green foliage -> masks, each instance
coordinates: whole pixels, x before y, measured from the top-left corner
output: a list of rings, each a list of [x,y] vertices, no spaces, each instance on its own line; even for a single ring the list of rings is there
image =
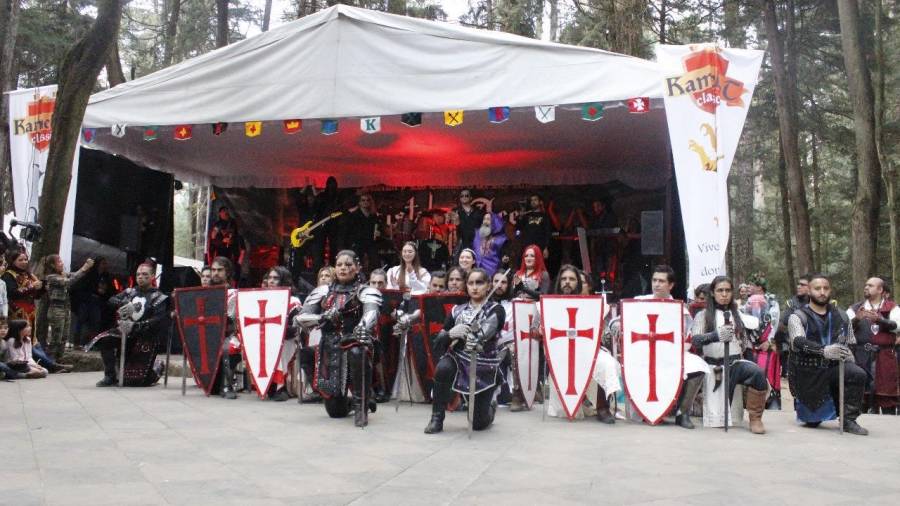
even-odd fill
[[[58,71],[66,52],[88,29],[93,19],[84,12],[93,8],[93,2],[86,0],[68,2],[57,0],[24,0],[19,15],[18,35],[16,44],[14,68],[18,75],[18,86],[25,87],[39,86],[58,83]]]

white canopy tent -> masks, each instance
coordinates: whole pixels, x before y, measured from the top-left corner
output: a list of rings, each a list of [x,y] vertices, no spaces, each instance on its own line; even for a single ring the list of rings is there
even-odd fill
[[[615,178],[635,187],[660,187],[672,174],[667,130],[662,101],[661,71],[656,63],[594,49],[545,42],[526,38],[339,5],[90,97],[83,126],[95,129],[90,147],[124,156],[150,168],[171,173],[181,180],[221,186],[296,187],[312,181],[321,184],[327,175],[336,174],[342,186],[425,186],[601,183]],[[650,97],[650,113],[630,115],[623,101],[634,97]],[[604,103],[603,118],[595,122],[580,121],[583,103]],[[500,106],[511,107],[511,118],[500,125],[489,122],[485,110]],[[379,134],[369,136],[360,130],[359,117],[382,117]],[[557,105],[555,122],[544,124],[536,120],[534,106]],[[399,114],[425,112],[421,128],[411,129],[400,122]],[[464,124],[454,127],[444,125],[443,111],[465,110]],[[319,119],[340,119],[338,135],[319,134]],[[282,120],[303,119],[303,131],[292,136],[282,132]],[[180,125],[193,125],[191,140],[173,140],[173,130]],[[245,137],[244,122],[263,121],[261,136]],[[143,132],[148,125],[158,127],[158,139],[147,142]],[[212,135],[212,123],[229,123],[226,134]],[[113,136],[111,127],[126,125],[124,137]]]

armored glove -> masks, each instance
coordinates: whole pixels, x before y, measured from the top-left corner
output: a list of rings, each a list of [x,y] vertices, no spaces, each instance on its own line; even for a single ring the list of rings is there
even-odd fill
[[[335,324],[339,321],[340,317],[340,313],[338,309],[333,307],[324,312],[320,317],[320,323],[324,323],[329,322]]]
[[[394,335],[401,335],[409,329],[411,325],[410,318],[409,316],[404,314],[405,315],[399,316],[394,326],[392,331]]]
[[[466,336],[465,347],[466,351],[481,351],[482,349],[480,341],[475,333],[467,333]]]
[[[717,332],[718,336],[720,342],[729,343],[733,341],[735,336],[734,329],[733,325],[724,325],[717,328]]]
[[[367,344],[371,343],[372,339],[371,335],[365,327],[361,325],[357,325],[353,331],[353,338],[357,341],[363,344]]]
[[[824,347],[823,354],[826,359],[833,360],[844,360],[852,356],[852,354],[846,346],[838,344],[832,344]]]
[[[451,328],[448,333],[451,339],[461,339],[465,338],[470,332],[470,326],[464,323],[460,323]]]
[[[129,319],[135,311],[135,306],[131,303],[127,303],[120,307],[117,312],[120,320]]]

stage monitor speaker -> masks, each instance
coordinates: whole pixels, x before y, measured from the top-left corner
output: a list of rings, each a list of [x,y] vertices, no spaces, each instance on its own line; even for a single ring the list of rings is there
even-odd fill
[[[643,211],[641,214],[641,254],[647,256],[656,256],[664,254],[664,214],[660,209],[655,211]]]
[[[125,215],[120,217],[120,224],[119,245],[120,249],[130,253],[136,253],[140,252],[141,244],[141,219],[137,216]]]

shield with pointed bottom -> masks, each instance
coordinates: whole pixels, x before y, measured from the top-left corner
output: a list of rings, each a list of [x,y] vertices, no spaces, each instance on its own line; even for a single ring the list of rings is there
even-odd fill
[[[551,376],[567,416],[571,420],[575,417],[582,402],[593,373],[597,354],[601,345],[601,333],[604,310],[604,298],[600,296],[560,295],[541,296],[542,327],[544,335],[544,349]]]
[[[631,299],[622,301],[622,334],[623,376],[625,389],[637,412],[651,425],[658,424],[676,402],[682,385],[684,356],[683,323],[684,308],[682,301],[659,299],[636,300]]]
[[[537,319],[537,304],[532,301],[524,301],[514,300],[512,304],[514,345],[516,360],[515,364],[520,388],[526,404],[531,410],[538,387],[539,373],[539,359],[541,343],[539,336],[532,333],[533,324]]]
[[[443,327],[447,317],[455,305],[463,303],[468,300],[467,296],[460,294],[435,293],[413,297],[413,300],[419,299],[418,303],[422,309],[422,320],[420,325],[414,325],[409,334],[409,351],[415,363],[419,379],[424,393],[429,398],[433,384],[434,368],[441,356],[433,352],[431,345],[433,338]]]
[[[290,290],[286,288],[270,289],[240,289],[237,293],[236,311],[237,317],[237,324],[246,366],[260,398],[265,398],[273,374],[279,362],[284,337],[287,326],[287,319],[290,296]]]
[[[223,287],[208,288],[202,287],[178,288],[173,292],[176,314],[176,321],[183,348],[196,383],[201,387],[206,395],[210,395],[221,360],[226,328],[226,311],[227,289]]]

